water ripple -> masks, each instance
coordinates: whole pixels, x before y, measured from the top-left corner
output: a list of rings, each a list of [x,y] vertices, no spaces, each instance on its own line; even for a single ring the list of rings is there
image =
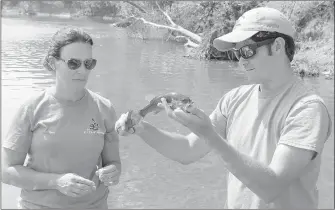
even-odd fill
[[[247,82],[245,74],[236,67],[223,62],[207,62],[184,58],[185,49],[181,46],[162,42],[149,42],[127,38],[125,31],[118,29],[111,29],[105,25],[82,21],[73,21],[2,19],[2,55],[1,59],[2,79],[2,118],[5,122],[12,116],[19,104],[32,94],[54,83],[54,77],[42,67],[42,60],[47,50],[49,40],[55,31],[67,24],[82,27],[92,35],[95,43],[94,52],[98,60],[98,64],[89,81],[88,87],[111,100],[115,106],[118,115],[130,108],[138,108],[147,104],[144,98],[148,94],[159,94],[169,91],[177,91],[189,95],[206,113],[212,111],[221,96],[230,89]],[[111,192],[108,200],[109,208],[220,208],[224,206],[226,191],[226,172],[219,158],[213,154],[209,154],[196,163],[186,166],[179,164],[164,157],[135,137],[131,136],[120,140],[120,150],[123,170],[119,186],[109,188]],[[334,193],[330,194],[327,192],[333,192],[334,158],[333,141],[328,141],[323,156],[323,163],[320,176],[320,206],[326,208],[333,208]],[[314,85],[324,99],[334,121],[334,98],[333,81],[325,81],[321,79],[306,79],[306,82]],[[189,132],[186,128],[169,120],[165,115],[159,113],[158,117],[149,115],[146,119],[158,127],[166,130],[185,134]],[[9,123],[2,123],[3,130],[7,129]],[[330,139],[334,138],[333,133]]]

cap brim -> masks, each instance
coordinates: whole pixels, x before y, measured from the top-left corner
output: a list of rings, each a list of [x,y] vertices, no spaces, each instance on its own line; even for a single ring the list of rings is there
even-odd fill
[[[259,31],[233,31],[229,33],[217,38],[213,40],[213,45],[217,50],[222,51],[226,51],[233,48],[235,45],[235,43],[241,42],[251,37],[257,33]]]

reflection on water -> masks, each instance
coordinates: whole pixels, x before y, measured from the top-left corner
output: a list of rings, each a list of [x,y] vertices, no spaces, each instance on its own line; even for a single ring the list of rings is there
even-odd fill
[[[66,21],[66,24],[83,27],[94,37],[94,55],[98,60],[96,68],[92,72],[88,87],[110,99],[114,105],[118,115],[131,108],[136,109],[146,105],[145,96],[149,94],[158,94],[169,91],[177,91],[189,95],[208,114],[213,110],[220,97],[229,90],[243,84],[247,84],[246,77],[242,71],[225,63],[219,62],[208,62],[184,58],[185,50],[182,46],[161,41],[143,41],[126,38],[126,31],[112,28],[103,24],[84,21]],[[111,193],[109,199],[110,208],[222,208],[225,201],[225,170],[218,157],[210,154],[196,163],[187,166],[181,165],[165,158],[136,137],[122,137],[120,146],[123,169],[120,185],[111,188]],[[36,20],[2,19],[2,63],[2,130],[6,131],[9,121],[22,101],[35,92],[50,86],[54,81],[52,75],[42,68],[42,60],[45,56],[50,38],[56,30],[64,26],[65,20],[52,20],[48,19]],[[325,148],[322,167],[319,182],[321,208],[334,208],[334,167],[333,133]],[[324,99],[334,122],[334,91],[333,81],[319,78],[304,80],[316,88]],[[185,134],[188,132],[185,128],[171,121],[163,113],[156,116],[148,116],[148,121],[161,128],[171,131],[178,131]],[[7,198],[15,203],[13,189],[6,186]]]

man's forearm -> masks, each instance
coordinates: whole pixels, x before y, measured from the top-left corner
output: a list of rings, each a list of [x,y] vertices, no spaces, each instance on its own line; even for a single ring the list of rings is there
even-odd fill
[[[161,130],[153,126],[146,122],[143,122],[144,130],[137,135],[140,137],[150,146],[158,152],[168,158],[177,161],[181,163],[192,162],[188,159],[192,157],[186,155],[191,153],[191,147],[187,137],[176,133],[166,132],[168,131]]]
[[[286,187],[280,181],[273,170],[268,166],[259,162],[244,154],[238,151],[234,148],[225,140],[216,133],[213,135],[209,135],[207,139],[209,144],[222,158],[224,162],[226,168],[237,178],[243,183],[252,191],[262,199],[266,202],[270,202]]]
[[[12,166],[4,169],[4,168],[1,170],[5,170],[1,173],[3,174],[2,178],[2,182],[6,184],[12,185],[17,187],[20,188],[28,190],[37,190],[56,189],[56,181],[60,176],[60,174],[44,173],[39,172],[24,166],[18,165],[16,166]]]

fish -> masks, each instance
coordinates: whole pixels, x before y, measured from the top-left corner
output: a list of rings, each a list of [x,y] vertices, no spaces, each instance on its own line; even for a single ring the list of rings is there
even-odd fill
[[[154,97],[149,101],[150,96],[145,97],[149,102],[146,106],[139,110],[138,111],[130,110],[127,112],[127,116],[126,120],[125,125],[127,129],[128,130],[138,123],[143,118],[150,113],[157,114],[163,109],[157,106],[161,101],[162,98],[165,98],[168,105],[174,110],[178,108],[182,109],[183,111],[189,113],[186,109],[194,104],[194,103],[191,98],[187,96],[180,93],[174,92],[171,92],[160,95]]]

